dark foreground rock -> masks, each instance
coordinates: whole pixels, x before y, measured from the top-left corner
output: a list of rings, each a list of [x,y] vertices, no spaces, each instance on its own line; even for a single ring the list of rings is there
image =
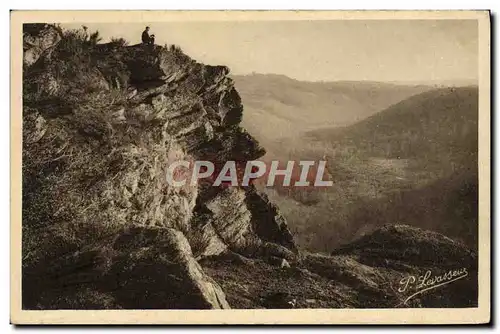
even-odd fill
[[[265,296],[272,294],[286,295],[289,300],[295,300],[296,307],[303,308],[383,308],[406,307],[477,307],[477,259],[476,254],[463,245],[439,234],[404,225],[386,226],[330,255],[305,253],[301,255],[301,260],[290,268],[278,268],[261,260],[239,261],[228,255],[204,259],[201,263],[207,273],[219,282],[233,308],[269,308]],[[440,276],[440,283],[434,278]],[[454,271],[458,276],[452,277]]]
[[[219,285],[204,273],[197,261],[193,258],[189,244],[182,232],[167,228],[148,228],[134,227],[118,233],[117,237],[108,244],[88,250],[84,250],[50,263],[50,267],[45,266],[27,270],[23,303],[31,308],[66,309],[80,308],[87,309],[121,308],[126,309],[140,308],[145,309],[225,309],[230,308]]]

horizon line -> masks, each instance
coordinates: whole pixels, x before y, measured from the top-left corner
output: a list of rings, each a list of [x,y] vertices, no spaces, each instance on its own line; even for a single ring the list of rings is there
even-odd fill
[[[462,85],[465,83],[468,85],[473,85],[477,86],[479,84],[479,80],[474,78],[463,78],[441,79],[419,80],[387,80],[365,79],[349,79],[327,80],[329,79],[321,80],[310,80],[298,79],[288,75],[280,73],[262,73],[258,72],[242,73],[234,73],[230,71],[229,75],[232,76],[246,77],[253,76],[277,76],[284,77],[291,80],[304,82],[315,83],[330,83],[351,82],[374,83],[386,83],[390,84],[411,85],[425,85],[430,86],[439,84],[440,85],[449,85],[454,83],[457,84]]]

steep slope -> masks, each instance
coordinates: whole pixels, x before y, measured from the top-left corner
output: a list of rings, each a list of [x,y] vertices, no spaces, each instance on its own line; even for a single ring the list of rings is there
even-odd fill
[[[315,138],[344,147],[352,147],[356,150],[374,156],[403,159],[412,158],[432,162],[438,160],[446,160],[450,163],[464,164],[472,159],[477,152],[477,128],[478,92],[477,87],[450,87],[430,91],[409,98],[352,126],[340,129],[320,130],[309,133]]]
[[[474,250],[477,246],[477,196],[478,174],[477,169],[478,125],[477,120],[478,110],[477,87],[451,87],[437,89],[413,96],[349,127],[314,130],[301,138],[301,144],[293,146],[295,155],[303,159],[315,160],[326,159],[333,186],[319,191],[299,189],[286,192],[276,188],[266,190],[271,199],[278,204],[286,218],[300,246],[317,251],[331,251],[336,247],[387,223],[401,223],[433,230],[463,241]]]
[[[52,25],[26,25],[32,45],[45,44],[35,39],[55,33],[61,37],[25,64],[23,75],[22,305],[24,309],[199,309],[311,307],[373,307],[476,306],[476,255],[462,244],[437,234],[405,226],[387,227],[332,255],[304,254],[298,248],[278,207],[254,187],[216,187],[203,183],[174,187],[166,181],[167,168],[174,160],[211,160],[218,166],[229,160],[244,162],[262,157],[266,151],[240,125],[244,107],[225,66],[207,66],[190,59],[177,47],[126,45],[121,42],[96,44],[84,37],[81,31],[60,31]],[[429,270],[438,275],[465,266],[470,275],[451,287],[462,293],[448,295],[449,290],[436,290],[436,295],[413,298],[410,303],[400,303],[406,296],[394,291],[406,275],[423,275]],[[367,253],[377,254],[377,259],[368,259]],[[416,261],[421,253],[423,262]]]
[[[367,159],[366,167],[386,170],[394,181],[388,180],[386,196],[369,198],[360,202],[354,214],[347,220],[349,226],[364,226],[379,226],[388,222],[397,221],[437,231],[464,241],[472,248],[477,248],[477,199],[478,177],[477,164],[478,132],[478,94],[477,87],[449,87],[426,92],[403,101],[367,119],[347,128],[340,129],[320,130],[310,134],[317,140],[329,143],[338,151]],[[396,171],[396,166],[401,161],[401,171]]]
[[[346,220],[346,224],[359,235],[366,234],[380,226],[392,222],[398,222],[438,232],[463,242],[472,249],[477,249],[478,245],[478,182],[477,173],[470,171],[458,172],[419,188],[394,191],[381,198],[360,200],[352,214]]]

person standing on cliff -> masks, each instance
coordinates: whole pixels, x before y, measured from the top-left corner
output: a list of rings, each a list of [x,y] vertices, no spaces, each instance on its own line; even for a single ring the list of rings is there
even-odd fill
[[[150,44],[151,38],[150,40],[149,32],[150,28],[151,27],[147,26],[146,27],[142,34],[142,43],[145,44]]]

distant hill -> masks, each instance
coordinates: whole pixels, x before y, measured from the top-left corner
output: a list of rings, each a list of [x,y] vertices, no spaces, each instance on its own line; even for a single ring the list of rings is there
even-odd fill
[[[460,88],[442,88],[429,91],[413,96],[390,107],[352,126],[341,128],[323,129],[307,133],[311,137],[323,142],[327,142],[343,148],[350,147],[370,155],[392,159],[399,159],[416,158],[427,161],[446,160],[450,163],[461,164],[472,160],[477,152],[477,139],[478,123],[477,119],[478,101],[478,87],[462,87]]]
[[[399,85],[390,83],[349,81],[329,82],[308,82],[295,80],[283,75],[267,74],[254,74],[242,76],[233,76],[236,87],[242,98],[245,110],[243,114],[243,124],[256,138],[264,143],[268,143],[271,139],[292,136],[296,136],[300,132],[329,127],[347,126],[372,115],[408,97],[428,90],[433,87],[421,85]]]
[[[327,168],[334,183],[332,187],[324,190],[301,190],[285,192],[280,190],[270,192],[270,198],[279,204],[299,242],[307,248],[326,251],[367,233],[384,224],[407,224],[440,232],[463,241],[473,248],[477,247],[477,202],[478,92],[477,87],[439,88],[413,96],[351,126],[315,130],[303,135],[295,152],[297,158],[320,159],[322,154],[328,159]]]
[[[383,197],[359,202],[354,214],[349,217],[347,225],[352,226],[366,225],[362,233],[370,232],[369,224],[373,228],[389,222],[407,224],[437,231],[465,242],[472,248],[477,248],[478,200],[478,91],[477,87],[460,87],[439,89],[417,95],[399,103],[353,126],[342,129],[333,129],[329,131],[318,131],[313,134],[335,144],[336,147],[351,148],[355,154],[383,158],[387,161],[397,160],[408,161],[404,177],[413,185],[408,189],[395,190]]]

